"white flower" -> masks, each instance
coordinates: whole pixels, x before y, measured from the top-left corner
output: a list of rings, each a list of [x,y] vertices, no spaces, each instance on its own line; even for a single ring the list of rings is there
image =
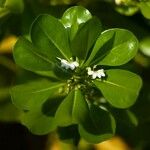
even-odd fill
[[[104,69],[100,69],[96,71],[90,69],[92,68],[88,67],[87,70],[87,74],[93,77],[91,78],[93,79],[105,77]]]
[[[70,62],[64,59],[59,58],[57,57],[61,62],[61,67],[66,68],[64,69],[69,69],[73,70],[80,65],[79,64],[77,61]]]

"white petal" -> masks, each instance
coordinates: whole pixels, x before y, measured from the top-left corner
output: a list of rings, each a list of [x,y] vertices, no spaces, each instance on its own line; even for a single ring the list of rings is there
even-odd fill
[[[94,73],[92,75],[92,79],[96,79],[97,75],[98,74]]]
[[[76,61],[72,63],[75,65],[73,66],[78,67],[79,65],[80,64]]]
[[[88,71],[88,75],[93,75],[94,72],[92,71]]]
[[[100,78],[101,78],[101,74],[98,74],[97,77]]]

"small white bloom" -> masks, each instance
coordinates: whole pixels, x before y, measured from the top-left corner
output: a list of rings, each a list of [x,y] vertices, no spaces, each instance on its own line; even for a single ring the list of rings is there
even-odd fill
[[[88,67],[87,70],[87,74],[93,77],[91,78],[93,79],[105,77],[104,69],[100,69],[96,71],[90,69],[92,68]]]
[[[80,65],[79,64],[77,61],[70,62],[64,59],[59,58],[57,57],[61,62],[61,67],[66,68],[64,69],[69,69],[73,70]]]

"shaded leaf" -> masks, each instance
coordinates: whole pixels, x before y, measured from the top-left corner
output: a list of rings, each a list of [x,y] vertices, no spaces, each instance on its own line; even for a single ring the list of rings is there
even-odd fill
[[[93,45],[100,34],[102,30],[102,27],[100,22],[98,18],[94,17],[93,18],[87,21],[78,31],[74,38],[71,42],[71,44],[72,52],[73,56],[77,56],[79,59],[84,60],[85,60],[89,52],[89,51]]]
[[[97,105],[89,104],[88,109],[89,116],[87,118],[86,116],[85,122],[83,122],[82,126],[90,133],[97,134],[95,135],[103,134],[108,133],[106,132],[112,133],[114,132],[114,128],[113,130],[111,126],[110,127],[111,123],[111,117],[112,117],[109,112],[98,107]],[[88,123],[89,121],[90,123],[90,124]]]
[[[54,95],[55,96],[50,96],[50,98],[43,103],[42,106],[42,110],[43,114],[46,114],[44,115],[49,116],[54,117],[56,112],[56,111],[63,100],[64,98],[64,96],[60,96]]]
[[[72,126],[63,127],[59,127],[57,130],[58,136],[59,134],[59,139],[63,140],[62,141],[67,143],[68,144],[69,143],[73,145],[76,143],[77,143],[80,138],[80,136],[78,132],[78,125],[70,125]]]
[[[90,143],[94,143],[92,144],[96,143],[95,144],[102,142],[111,138],[112,138],[113,135],[111,134],[109,134],[95,135],[88,132],[81,126],[79,126],[79,132],[81,136],[82,137],[87,141]]]
[[[53,71],[57,78],[64,80],[71,78],[73,74],[73,71],[69,69],[68,70],[64,68],[63,68],[59,65],[55,65],[53,69],[55,69]]]
[[[87,118],[86,122],[85,122],[81,125],[80,123],[79,127],[79,131],[81,136],[86,140],[91,143],[97,143],[101,142],[110,138],[114,135],[116,126],[115,123],[115,121],[112,115],[108,112],[99,108],[98,106],[94,105],[90,105],[89,108],[89,118]]]
[[[58,108],[58,110],[56,112],[55,119],[57,119],[57,124],[60,126],[67,126],[75,123],[79,123],[83,121],[86,117],[87,111],[87,104],[84,97],[81,92],[80,90],[72,90],[69,94],[62,102]]]

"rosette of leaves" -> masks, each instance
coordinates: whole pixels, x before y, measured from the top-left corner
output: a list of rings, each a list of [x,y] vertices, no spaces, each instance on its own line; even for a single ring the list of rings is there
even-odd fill
[[[128,30],[115,28],[104,31],[102,31],[102,26],[98,18],[92,16],[88,10],[80,6],[77,6],[67,9],[60,20],[50,15],[41,15],[33,22],[30,33],[31,37],[30,41],[21,36],[14,47],[13,53],[16,64],[29,71],[42,75],[40,79],[16,86],[11,89],[11,95],[13,103],[20,109],[24,111],[22,123],[30,129],[30,131],[36,134],[46,134],[54,130],[58,127],[64,127],[64,128],[76,125],[80,136],[87,140],[88,142],[97,143],[107,139],[113,136],[115,132],[115,120],[111,112],[112,108],[126,109],[135,103],[137,97],[142,84],[139,76],[129,71],[118,69],[112,69],[116,66],[122,65],[130,61],[136,54],[138,47],[138,42],[135,36]],[[97,75],[98,71],[104,71],[102,76]],[[75,63],[78,65],[70,66]],[[87,73],[90,69],[91,73]]]

